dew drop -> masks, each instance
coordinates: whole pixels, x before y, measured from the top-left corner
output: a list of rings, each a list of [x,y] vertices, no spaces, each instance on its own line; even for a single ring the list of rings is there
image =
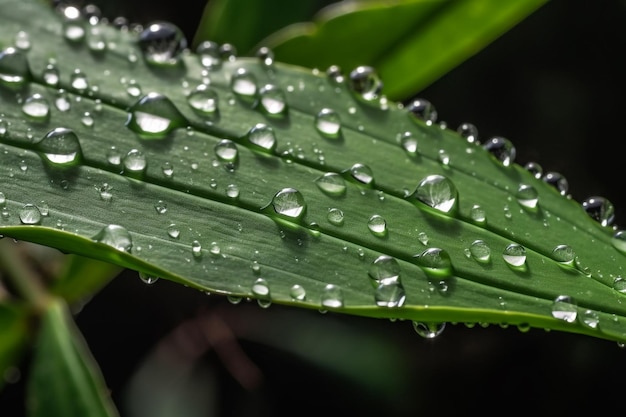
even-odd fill
[[[419,232],[417,236],[418,241],[425,246],[428,245],[429,239],[428,235],[424,232]]]
[[[457,131],[461,137],[463,137],[468,143],[479,144],[478,135],[478,130],[476,126],[470,123],[463,123],[458,126]]]
[[[0,208],[4,208],[6,205],[6,201],[7,201],[6,197],[4,193],[0,192]]]
[[[150,24],[139,34],[138,41],[138,45],[143,55],[144,59],[149,65],[162,66],[173,66],[178,64],[180,60],[181,54],[187,47],[187,41],[183,33],[178,27],[171,23],[162,21],[158,21]]]
[[[84,112],[82,116],[81,117],[81,122],[84,126],[89,127],[93,127],[94,123],[94,119],[90,112]]]
[[[151,285],[155,283],[159,280],[159,277],[148,274],[143,272],[139,272],[138,274],[140,279],[144,284]]]
[[[46,98],[44,98],[41,94],[35,93],[27,98],[22,105],[22,110],[24,114],[28,116],[34,120],[39,122],[48,120],[50,113],[50,106]]]
[[[569,185],[565,177],[561,174],[557,172],[547,172],[542,178],[542,180],[552,186],[562,195],[566,195],[569,189]]]
[[[319,189],[326,194],[330,196],[337,197],[344,195],[346,192],[347,187],[344,178],[340,175],[338,173],[328,172],[316,179],[315,182]]]
[[[341,288],[335,285],[331,284],[327,284],[323,290],[321,298],[321,304],[322,308],[339,308],[343,307],[344,298],[343,297],[343,292]]]
[[[136,80],[132,79],[131,78],[126,85],[126,93],[131,97],[138,97],[141,95],[142,91],[140,86]]]
[[[569,296],[565,295],[560,295],[553,301],[551,314],[554,318],[565,321],[569,323],[575,322],[577,317],[577,305],[573,298]]]
[[[26,55],[23,51],[12,47],[9,47],[0,52],[0,83],[10,88],[20,89],[29,80],[30,76],[30,71]]]
[[[267,153],[271,153],[275,152],[277,142],[275,134],[273,128],[267,125],[262,123],[258,123],[248,131],[247,138],[250,143],[255,146],[256,149]]]
[[[305,289],[301,286],[297,284],[294,284],[290,289],[290,297],[294,300],[300,301],[304,301],[306,298],[306,293]]]
[[[429,278],[438,279],[447,279],[451,277],[453,273],[452,262],[450,256],[447,251],[439,248],[428,248],[419,254],[414,256],[416,264],[424,271]]]
[[[292,219],[300,219],[304,214],[306,210],[306,203],[302,194],[298,190],[291,188],[284,188],[273,196],[271,204],[273,206],[275,213]]]
[[[537,208],[539,196],[537,190],[531,185],[521,184],[518,189],[516,195],[517,202],[524,207],[532,210]]]
[[[405,291],[402,285],[396,281],[391,283],[382,283],[375,289],[375,302],[378,307],[393,308],[403,307],[406,298]]]
[[[458,192],[452,181],[441,175],[436,174],[430,175],[421,180],[413,194],[412,197],[437,210],[444,213],[452,213],[457,210]]]
[[[229,43],[225,43],[221,45],[220,44],[219,51],[220,55],[223,61],[228,61],[233,62],[236,60],[237,56],[237,50],[235,46]]]
[[[77,136],[74,131],[66,128],[59,127],[48,132],[40,141],[35,144],[36,149],[43,154],[46,159],[53,164],[58,165],[72,165],[78,162],[81,156],[81,147]]]
[[[197,240],[193,240],[191,244],[191,248],[192,254],[195,258],[198,258],[202,256],[202,248],[201,243]]]
[[[266,308],[270,306],[271,302],[270,297],[271,297],[270,292],[270,288],[268,282],[263,278],[257,278],[254,282],[251,288],[252,293],[257,299],[259,306]]]
[[[327,78],[332,82],[336,84],[339,84],[344,82],[344,76],[340,67],[336,65],[332,65],[327,68],[326,73]]]
[[[99,186],[96,186],[96,188],[102,201],[109,202],[112,200],[113,196],[112,189],[113,189],[108,183],[104,183]]]
[[[180,230],[176,224],[170,224],[167,228],[167,232],[168,236],[174,239],[178,239],[180,236]]]
[[[68,6],[64,8],[62,15],[63,19],[63,35],[66,40],[73,43],[81,42],[85,36],[85,21],[79,9],[73,6]]]
[[[374,182],[374,178],[373,173],[370,167],[364,164],[356,163],[351,167],[349,171],[351,178],[362,184],[371,186]]]
[[[131,236],[127,229],[119,225],[108,225],[103,228],[92,238],[95,242],[102,243],[124,252],[130,252],[132,247],[132,241]]]
[[[187,97],[187,102],[191,108],[203,115],[211,116],[215,115],[218,110],[218,95],[216,91],[204,84],[199,84]]]
[[[236,144],[232,141],[227,139],[223,139],[215,145],[214,150],[216,155],[218,159],[222,161],[231,163],[237,161],[238,157],[238,149]]]
[[[98,27],[92,27],[89,31],[87,42],[88,47],[90,51],[96,54],[101,53],[105,51],[107,47],[106,41],[103,31]]]
[[[446,323],[444,322],[439,323],[435,322],[421,322],[413,321],[412,324],[415,331],[418,335],[424,338],[429,339],[433,339],[440,335],[444,331]]]
[[[503,258],[506,263],[511,266],[516,267],[520,267],[524,265],[526,261],[526,249],[521,245],[514,243],[510,243],[512,244],[507,245],[503,252]]]
[[[22,224],[29,225],[37,225],[41,223],[42,219],[42,215],[38,207],[33,204],[25,204],[19,211],[19,217]]]
[[[367,225],[370,232],[376,236],[382,237],[387,234],[387,225],[386,221],[382,216],[378,215],[374,215],[369,218]]]
[[[163,175],[167,178],[172,178],[174,173],[174,169],[173,165],[169,162],[168,163],[167,161],[162,164],[161,169],[163,173]]]
[[[31,41],[30,36],[27,32],[23,31],[19,31],[16,35],[15,38],[15,42],[14,42],[16,47],[23,51],[26,51],[30,49],[32,45]]]
[[[514,146],[511,141],[503,137],[496,136],[491,138],[484,144],[483,143],[483,148],[488,151],[491,155],[501,162],[503,166],[510,166],[514,163],[516,155],[516,150]]]
[[[244,68],[239,68],[232,76],[230,85],[232,92],[245,101],[252,102],[255,100],[258,93],[257,81],[254,74],[247,72]]]
[[[610,226],[613,224],[615,216],[615,210],[613,205],[610,201],[603,197],[597,196],[586,198],[582,203],[582,207],[587,214],[603,226]]]
[[[272,66],[274,62],[274,53],[270,48],[266,47],[260,47],[257,51],[255,55],[263,65],[268,66]]]
[[[163,200],[159,200],[155,205],[154,207],[157,213],[160,214],[165,214],[167,211],[168,210],[167,205]]]
[[[85,92],[89,88],[89,84],[86,75],[79,69],[75,69],[70,77],[70,84],[72,88],[81,93]]]
[[[343,211],[337,208],[329,208],[327,215],[327,219],[332,225],[337,226],[342,226],[344,223],[344,215]]]
[[[368,270],[368,275],[372,280],[375,288],[382,284],[386,284],[399,283],[401,270],[398,261],[393,257],[386,255],[381,255],[373,261]]]
[[[282,117],[286,115],[288,108],[285,95],[282,89],[272,84],[267,84],[259,90],[259,103],[260,107],[264,113],[270,116],[275,116]]]
[[[124,170],[133,173],[139,173],[144,172],[147,166],[147,161],[144,154],[140,151],[136,149],[131,149],[126,155],[123,159]]]
[[[410,131],[406,131],[400,135],[399,141],[403,149],[410,155],[416,155],[418,152],[418,141]]]
[[[70,110],[71,108],[71,103],[68,95],[65,91],[61,89],[56,93],[54,101],[55,106],[58,110],[62,112],[66,112]]]
[[[44,69],[42,73],[42,77],[45,84],[49,86],[54,87],[58,86],[60,79],[59,71],[56,65],[52,64],[48,64]]]
[[[138,134],[141,138],[148,139],[163,139],[176,128],[184,127],[188,124],[184,117],[175,106],[170,99],[163,95],[156,93],[150,93],[143,97],[130,107],[126,125],[129,129]]]
[[[108,150],[106,154],[106,158],[108,163],[114,166],[118,166],[121,165],[122,161],[122,154],[115,146],[111,146]]]
[[[593,310],[587,309],[583,311],[579,317],[580,322],[586,327],[593,329],[597,329],[599,325],[600,321],[599,314]]]
[[[360,98],[369,102],[378,99],[383,87],[383,83],[374,69],[368,66],[360,66],[351,71],[349,78],[349,85],[351,90]]]
[[[324,108],[319,111],[315,117],[315,127],[319,133],[323,136],[327,138],[336,138],[340,137],[341,133],[341,122],[338,113],[333,110],[329,108]]]
[[[552,252],[552,258],[558,262],[564,265],[570,266],[574,266],[576,255],[574,251],[570,246],[563,244],[555,246]]]
[[[230,198],[235,199],[239,197],[240,193],[238,186],[235,184],[228,184],[226,188],[226,195]]]
[[[537,179],[541,179],[543,175],[543,168],[538,163],[534,162],[529,162],[525,164],[524,168],[530,173]]]
[[[219,49],[219,44],[215,42],[211,41],[203,41],[198,45],[196,49],[196,53],[200,60],[200,64],[205,68],[211,70],[219,68],[222,64],[222,60]]]
[[[470,254],[472,258],[481,263],[489,263],[491,255],[491,250],[487,243],[482,240],[475,240],[469,247]]]
[[[480,224],[484,224],[486,221],[486,213],[484,209],[479,205],[473,205],[471,209],[470,210],[470,217],[475,223]]]
[[[421,98],[417,98],[409,103],[406,108],[414,117],[425,122],[427,125],[431,125],[437,121],[438,114],[435,108],[430,101]]]
[[[618,230],[613,234],[612,241],[612,245],[619,251],[626,254],[626,230]]]

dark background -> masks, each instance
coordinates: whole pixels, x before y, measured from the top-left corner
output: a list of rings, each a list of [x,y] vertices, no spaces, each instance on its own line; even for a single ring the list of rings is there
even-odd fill
[[[251,303],[232,305],[220,297],[205,295],[162,280],[147,287],[131,271],[121,275],[91,301],[76,318],[124,416],[132,414],[126,409],[129,378],[168,332],[199,317],[215,317],[232,331],[234,343],[261,373],[256,385],[243,388],[212,348],[198,355],[195,377],[188,386],[168,374],[160,379],[189,389],[202,388],[193,401],[187,398],[183,403],[195,410],[212,409],[215,413],[176,412],[162,415],[183,416],[209,415],[238,416],[336,415],[393,416],[530,413],[535,414],[583,415],[620,406],[622,377],[626,371],[626,350],[611,342],[576,335],[532,329],[524,334],[515,328],[450,326],[435,340],[425,340],[414,333],[409,322],[393,322],[271,306],[267,311]],[[417,95],[431,101],[451,128],[467,121],[477,125],[481,139],[494,135],[507,136],[516,146],[520,165],[533,160],[548,170],[560,172],[567,178],[573,198],[579,201],[591,195],[603,195],[615,204],[617,225],[626,219],[626,203],[621,184],[623,161],[625,71],[626,1],[553,0],[473,57]],[[393,393],[368,389],[365,382],[339,376],[281,348],[281,344],[262,343],[254,334],[258,331],[305,338],[308,330],[280,326],[308,320],[330,330],[307,347],[313,351],[341,336],[332,327],[339,324],[343,335],[354,333],[389,343],[405,365],[378,376],[392,383],[402,377],[409,381]],[[141,25],[154,20],[168,20],[180,26],[191,41],[205,1],[167,2],[108,2],[99,6],[110,20],[121,13]],[[17,382],[0,395],[0,411],[21,401],[23,386]],[[159,379],[154,378],[154,404],[161,400]],[[356,365],[366,367],[386,358],[373,357]],[[363,339],[355,338],[352,348],[357,356]],[[334,347],[339,353],[346,345]],[[197,341],[190,346],[203,346]]]

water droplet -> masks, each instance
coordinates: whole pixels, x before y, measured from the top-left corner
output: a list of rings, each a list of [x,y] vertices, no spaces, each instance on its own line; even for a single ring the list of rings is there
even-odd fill
[[[113,197],[112,190],[113,189],[108,183],[104,183],[99,186],[95,187],[99,193],[100,199],[106,202],[110,202],[111,201]]]
[[[271,204],[273,206],[275,213],[293,219],[300,219],[304,214],[306,210],[306,203],[302,194],[294,188],[284,188],[273,196]]]
[[[75,69],[70,77],[70,83],[71,87],[81,93],[85,91],[89,88],[89,84],[86,75],[79,69]]]
[[[428,248],[421,253],[414,256],[415,262],[426,274],[429,278],[438,279],[447,279],[451,277],[453,273],[453,271],[451,259],[447,251],[439,248]]]
[[[274,54],[273,52],[270,48],[266,47],[261,47],[256,51],[256,56],[263,65],[268,66],[272,66],[274,61]]]
[[[270,288],[268,283],[265,279],[261,278],[257,278],[252,285],[251,290],[253,294],[257,299],[259,306],[266,308],[271,304],[270,297],[271,297],[270,292]]]
[[[167,178],[172,178],[174,173],[174,169],[173,165],[169,162],[168,163],[167,161],[162,164],[161,169],[163,173],[163,175]]]
[[[42,215],[38,207],[33,204],[26,204],[20,209],[19,213],[19,217],[22,224],[29,225],[37,225],[41,223],[42,219]]]
[[[150,24],[139,34],[138,41],[138,45],[142,52],[145,61],[150,65],[165,66],[173,66],[179,63],[181,54],[187,47],[187,41],[183,33],[178,27],[171,23],[162,21],[158,21]]]
[[[91,114],[90,112],[84,112],[82,116],[81,117],[81,122],[84,126],[89,127],[93,127],[94,123],[94,119]]]
[[[30,71],[26,55],[23,51],[12,47],[9,47],[0,52],[0,83],[10,88],[19,89],[30,79]]]
[[[44,69],[42,73],[42,77],[44,81],[44,83],[52,87],[56,87],[59,83],[60,79],[59,71],[56,65],[52,64],[48,64]]]
[[[393,308],[403,307],[406,298],[405,291],[402,285],[397,282],[387,284],[382,282],[376,289],[375,292],[375,299],[376,305],[380,307]]]
[[[443,176],[435,174],[436,175],[430,175],[421,180],[412,196],[412,197],[433,208],[444,213],[452,213],[457,210],[458,191],[452,182],[447,178]]]
[[[201,243],[197,240],[193,240],[191,244],[191,248],[192,254],[194,257],[198,258],[202,256],[202,248]]]
[[[614,233],[614,234],[612,238],[612,243],[615,248],[619,251],[623,253],[626,253],[626,230],[619,230]]]
[[[124,252],[130,252],[132,245],[132,239],[130,234],[127,229],[119,225],[108,225],[102,229],[92,238],[95,242],[102,243]]]
[[[562,244],[555,247],[552,252],[552,258],[558,262],[564,265],[570,266],[574,266],[574,262],[576,257],[576,255],[574,251],[571,247],[567,245]]]
[[[399,141],[402,147],[408,154],[412,155],[416,155],[418,150],[418,141],[410,131],[406,131],[400,135]]]
[[[68,95],[65,91],[61,89],[56,93],[54,102],[55,106],[58,110],[62,112],[66,112],[70,110],[71,108],[71,103]]]
[[[267,84],[259,90],[259,104],[264,113],[271,116],[278,116],[282,117],[286,115],[288,107],[283,90],[276,86],[271,84]]]
[[[115,146],[111,146],[108,150],[106,156],[107,162],[112,165],[117,166],[121,165],[122,161],[122,154]]]
[[[343,211],[337,208],[329,208],[327,215],[327,220],[332,224],[336,226],[342,226],[344,223],[344,216]]]
[[[503,252],[503,258],[506,263],[511,266],[516,267],[520,267],[524,265],[526,261],[526,249],[521,245],[514,243],[510,243],[512,244],[507,245]]]
[[[211,41],[203,41],[198,45],[196,49],[196,53],[199,57],[201,65],[207,69],[211,70],[219,68],[222,64],[222,60],[219,49],[219,44],[215,42]]]
[[[230,85],[232,92],[245,101],[249,102],[253,102],[256,98],[258,91],[256,78],[254,74],[247,72],[244,68],[239,68],[232,76]]]
[[[417,236],[418,241],[425,246],[428,244],[429,240],[429,239],[428,235],[424,232],[419,232]]]
[[[102,53],[106,50],[107,46],[105,37],[100,27],[95,26],[90,28],[88,35],[87,44],[90,51],[96,54]]]
[[[521,184],[517,191],[516,196],[518,203],[524,207],[532,210],[537,208],[538,200],[539,196],[537,190],[531,185]]]
[[[218,95],[216,91],[204,84],[199,84],[187,97],[187,102],[191,108],[203,115],[210,116],[215,115],[218,110]]]
[[[349,172],[351,177],[359,183],[366,185],[373,186],[374,182],[374,178],[373,173],[370,167],[364,164],[356,163],[350,168]]]
[[[479,205],[473,205],[471,209],[470,210],[470,217],[475,223],[480,224],[484,224],[486,221],[486,213],[484,209]]]
[[[151,285],[155,283],[159,280],[159,277],[148,274],[143,272],[139,272],[138,275],[142,282],[148,285]]]
[[[340,67],[336,65],[332,65],[327,68],[326,73],[327,78],[332,82],[336,84],[339,84],[344,82],[344,77],[342,71]]]
[[[340,137],[341,133],[341,122],[338,113],[331,109],[327,108],[322,108],[315,117],[315,126],[319,133],[323,136],[329,138],[336,138]]]
[[[552,305],[552,316],[557,319],[563,320],[569,323],[575,322],[577,317],[577,307],[576,303],[572,297],[565,295],[559,295],[554,301]]]
[[[461,137],[465,138],[468,143],[479,144],[478,135],[478,130],[474,124],[468,123],[463,123],[457,127],[457,132]]]
[[[126,155],[123,159],[124,170],[133,173],[139,173],[144,172],[147,166],[147,161],[144,154],[140,150],[132,149]]]
[[[264,152],[272,153],[276,150],[277,143],[274,131],[271,127],[262,123],[259,123],[252,127],[249,131],[247,135],[248,140],[251,144],[255,146],[257,150],[260,150]]]
[[[25,114],[34,120],[39,122],[48,120],[50,113],[50,106],[46,98],[44,98],[41,94],[35,93],[27,98],[22,105],[22,110],[24,114]]]
[[[515,160],[516,154],[516,150],[514,146],[511,141],[503,137],[496,136],[489,139],[482,147],[486,150],[505,166],[509,166],[513,164]]]
[[[381,255],[373,261],[369,268],[368,273],[369,276],[373,281],[374,286],[377,287],[382,284],[386,284],[399,283],[401,270],[398,261],[393,257],[386,255]]]
[[[81,157],[81,147],[77,135],[70,129],[59,127],[48,132],[40,141],[35,144],[36,149],[50,162],[56,165],[72,165],[78,162]]]
[[[599,325],[600,321],[599,315],[595,310],[585,309],[579,317],[580,322],[585,326],[591,329],[597,329]]]
[[[290,296],[293,300],[304,301],[306,298],[306,293],[305,289],[301,286],[297,284],[294,284],[290,289]]]
[[[240,192],[238,186],[235,184],[228,184],[226,188],[226,195],[230,198],[235,199],[239,197]]]
[[[437,121],[438,114],[435,108],[430,101],[425,99],[419,98],[414,100],[405,107],[414,117],[423,121],[428,125],[431,125]]]
[[[170,99],[163,95],[156,93],[149,93],[130,107],[126,125],[130,129],[144,139],[164,139],[171,132],[175,129],[187,126],[187,122],[184,117],[175,106]]]
[[[444,331],[446,323],[444,322],[440,323],[432,322],[421,322],[413,321],[412,324],[414,329],[417,334],[424,338],[429,339],[433,339],[440,335]]]
[[[383,83],[374,69],[368,66],[360,66],[351,71],[349,78],[349,84],[352,91],[360,98],[369,102],[378,99],[383,87]]]
[[[332,172],[328,172],[323,175],[315,180],[316,184],[321,191],[330,196],[336,197],[344,195],[346,192],[347,187],[345,181],[341,175]]]
[[[343,307],[343,292],[341,288],[337,286],[332,284],[327,284],[322,293],[321,300],[321,304],[322,308],[339,308]]]
[[[450,163],[450,157],[448,153],[444,149],[440,149],[438,153],[438,158],[440,163],[445,167],[447,167]]]
[[[610,201],[603,197],[597,196],[586,198],[582,203],[582,207],[588,215],[603,226],[610,226],[614,223],[615,213],[614,206]]]
[[[224,162],[232,163],[237,161],[238,157],[238,149],[236,144],[232,141],[227,139],[223,139],[215,145],[214,151],[218,159]]]
[[[0,192],[0,208],[4,208],[6,205],[6,201],[7,201],[6,197],[4,193]]]
[[[85,36],[85,21],[79,9],[73,6],[68,6],[64,8],[62,15],[63,19],[63,35],[66,40],[75,43],[81,42]]]
[[[180,236],[180,230],[177,225],[172,223],[167,228],[167,232],[168,236],[174,239],[178,239]]]
[[[490,260],[491,250],[487,243],[482,240],[476,240],[470,245],[469,249],[470,255],[477,261],[483,263],[488,263]]]
[[[86,20],[90,25],[95,25],[100,21],[102,17],[102,13],[99,7],[95,5],[91,4],[87,4],[82,9],[81,13]]]
[[[157,213],[160,214],[165,214],[167,211],[167,202],[166,204],[163,200],[159,200],[155,205],[154,207]]]
[[[367,225],[369,230],[376,236],[381,237],[387,235],[387,227],[386,220],[382,216],[378,215],[374,215],[369,218]]]
[[[524,168],[530,173],[537,179],[541,179],[543,175],[543,168],[538,163],[534,162],[529,162],[525,164]]]
[[[547,172],[542,178],[542,180],[552,186],[562,195],[566,195],[569,189],[568,182],[564,176],[557,172]]]
[[[27,32],[23,31],[20,31],[16,34],[14,44],[15,42],[15,46],[21,50],[26,51],[30,49],[32,45],[31,43],[30,36]]]

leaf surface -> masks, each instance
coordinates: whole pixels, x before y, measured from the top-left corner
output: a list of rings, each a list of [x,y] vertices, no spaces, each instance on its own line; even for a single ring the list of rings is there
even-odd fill
[[[166,278],[201,290],[242,298],[256,298],[264,306],[275,303],[382,318],[401,318],[423,323],[474,322],[538,327],[585,334],[617,341],[625,341],[623,294],[613,289],[614,281],[623,274],[624,256],[614,244],[613,230],[594,221],[579,205],[515,163],[505,166],[483,147],[467,142],[454,131],[422,121],[397,104],[379,99],[365,101],[348,81],[339,81],[299,67],[241,57],[211,69],[202,67],[200,58],[185,52],[176,66],[154,66],[142,58],[134,35],[101,26],[109,49],[96,53],[89,49],[89,39],[72,44],[63,38],[61,21],[50,18],[52,12],[29,3],[3,1],[0,40],[6,48],[20,29],[28,32],[33,42],[27,53],[30,80],[17,92],[5,88],[2,93],[3,122],[6,130],[1,139],[0,188],[6,199],[0,230],[5,235],[32,241],[141,271],[145,276]],[[158,126],[171,122],[167,135],[141,134],[127,127],[136,102],[151,93],[163,94],[176,108],[151,119]],[[75,164],[52,163],[38,141],[58,126],[76,133],[80,147]],[[433,174],[448,179],[459,192],[450,212],[438,210],[412,195],[419,183]],[[22,109],[24,99],[38,93],[50,103],[50,114],[43,122],[27,118]],[[317,114],[323,109],[332,109],[341,121],[337,135],[323,135],[315,127]],[[264,151],[250,140],[249,131],[260,123],[272,127],[277,146]],[[188,102],[199,91],[217,94],[218,111],[209,115],[195,110]],[[297,189],[306,204],[301,216],[292,217],[297,204],[281,214],[275,210],[283,205],[273,200],[276,194],[289,196],[285,205],[299,201],[285,189]],[[512,242],[525,248],[526,260],[520,267],[510,267],[502,253]],[[515,198],[520,185],[531,186],[537,192],[538,206],[529,209]],[[385,255],[399,275],[390,287],[375,270]],[[215,151],[225,139],[238,148],[236,162],[224,162]],[[322,192],[318,180],[328,173],[340,178],[340,193]],[[52,58],[61,75],[59,86],[46,85],[42,73]],[[553,250],[567,244],[577,256],[568,266],[554,259]],[[481,239],[491,251],[487,261],[475,260],[469,246]],[[232,82],[242,70],[252,77],[235,89],[256,92],[251,99],[233,91]],[[48,213],[31,226],[32,217],[20,215],[45,201]],[[71,78],[77,68],[88,77],[89,89],[73,88]],[[372,234],[368,223],[374,215],[386,220],[386,232]],[[417,141],[417,152],[407,152],[399,142],[406,131]],[[55,105],[61,87],[65,91],[72,110],[60,111]],[[572,298],[574,305],[561,306],[553,316],[553,301],[562,294]],[[147,160],[146,170],[132,171],[139,150]],[[278,90],[288,103],[283,112],[272,114],[283,98],[266,94]],[[445,262],[450,257],[450,267],[426,267],[423,261]],[[486,221],[476,221],[473,212],[478,204],[486,214]],[[435,189],[424,195],[440,200],[443,194]],[[343,221],[327,217],[342,211]]]

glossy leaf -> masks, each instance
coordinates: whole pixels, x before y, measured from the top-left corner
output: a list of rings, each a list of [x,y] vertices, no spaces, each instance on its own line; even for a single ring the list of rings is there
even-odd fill
[[[203,291],[257,299],[263,307],[275,303],[375,317],[400,318],[416,321],[418,329],[432,329],[444,322],[476,322],[538,327],[585,334],[617,341],[625,341],[623,294],[612,287],[623,272],[624,256],[613,244],[613,229],[591,219],[581,206],[512,161],[507,166],[484,148],[435,123],[427,123],[395,104],[375,95],[366,101],[347,80],[341,81],[307,69],[245,57],[223,63],[220,68],[204,69],[198,56],[186,53],[159,66],[141,57],[136,35],[100,27],[114,47],[94,54],[85,42],[67,42],[59,21],[37,26],[29,22],[49,19],[52,12],[19,2],[5,2],[0,13],[4,46],[20,28],[37,40],[25,54],[31,71],[18,94],[7,88],[2,93],[5,132],[1,140],[0,187],[7,201],[0,231],[7,236],[33,241],[140,271],[145,275],[169,279]],[[37,93],[51,105],[45,121],[26,118],[22,100]],[[39,142],[58,128],[70,129],[77,137],[65,137],[62,158]],[[508,265],[503,254],[512,243],[524,248],[526,261],[517,266]],[[47,86],[42,75],[52,56],[62,78],[58,87]],[[490,258],[475,260],[470,249],[475,240],[482,240],[490,250]],[[566,264],[552,252],[565,243],[578,255]],[[536,192],[536,205],[517,197],[520,186],[531,186]],[[569,295],[577,305],[552,312],[555,298]],[[62,87],[72,108],[63,112],[53,105]],[[88,78],[89,88],[71,83],[77,69]],[[48,213],[37,220],[32,208],[45,199]],[[478,204],[487,216],[480,222],[473,213]],[[142,117],[151,121],[143,132],[137,129]],[[448,180],[458,192],[447,194]],[[260,124],[273,129],[273,138]],[[85,124],[85,111],[93,117]]]

